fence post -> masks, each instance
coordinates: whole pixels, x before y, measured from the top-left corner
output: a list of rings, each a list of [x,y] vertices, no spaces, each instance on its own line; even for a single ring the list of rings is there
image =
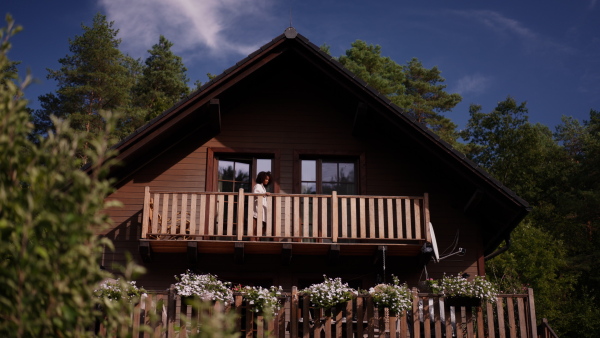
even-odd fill
[[[244,191],[241,187],[238,192],[237,218],[237,240],[241,242],[244,230]],[[252,220],[248,219],[248,223],[249,225]],[[250,208],[250,205],[247,207]]]
[[[531,336],[534,337],[534,338],[538,336],[537,331],[537,326],[535,310],[534,295],[533,290],[532,288],[528,288],[528,292],[529,314],[530,318]]]
[[[298,290],[296,286],[293,286],[292,288],[290,310],[290,336],[295,337],[299,336],[298,335],[298,308],[299,304],[298,297]]]
[[[150,201],[150,187],[145,185],[144,196],[143,212],[142,217],[142,230],[141,239],[145,239],[147,235],[149,227],[149,223]]]
[[[333,243],[337,243],[338,237],[338,201],[337,192],[333,190],[332,195],[331,217],[332,229],[332,241]]]
[[[426,241],[430,243],[431,243],[432,240],[430,231],[429,226],[430,219],[429,208],[429,202],[428,193],[424,193],[424,207],[423,205],[424,213],[423,226],[426,236]]]
[[[412,291],[413,297],[412,316],[414,337],[420,337],[420,330],[419,309],[419,299],[418,292],[417,288],[413,288]]]
[[[174,337],[175,335],[174,328],[174,324],[176,320],[176,297],[175,286],[171,285],[168,292],[167,307],[167,337]]]

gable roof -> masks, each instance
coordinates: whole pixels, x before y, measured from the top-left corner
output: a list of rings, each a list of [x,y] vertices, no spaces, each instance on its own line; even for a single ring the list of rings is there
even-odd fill
[[[306,60],[340,84],[361,98],[375,113],[380,115],[428,151],[428,155],[432,156],[450,166],[478,187],[468,204],[481,204],[485,198],[490,210],[495,206],[510,213],[501,221],[490,225],[490,229],[484,231],[485,253],[489,254],[503,241],[530,210],[528,203],[459,152],[422,124],[418,122],[384,96],[344,67],[336,60],[290,27],[285,32],[235,64],[163,113],[135,131],[115,146],[119,153],[118,158],[126,163],[125,169],[115,169],[112,174],[118,176],[133,169],[128,163],[147,163],[153,156],[153,149],[172,137],[195,128],[211,129],[210,105],[219,99],[219,95],[260,69],[289,52],[298,53]]]

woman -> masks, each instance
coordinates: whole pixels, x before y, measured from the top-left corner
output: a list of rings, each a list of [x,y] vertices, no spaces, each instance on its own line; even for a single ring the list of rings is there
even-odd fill
[[[262,197],[262,217],[263,229],[265,228],[267,217],[268,207],[267,198],[266,198],[269,194],[266,190],[266,185],[267,187],[271,180],[271,172],[262,172],[258,173],[256,180],[256,184],[253,188],[253,193],[258,194],[263,194],[266,196]],[[260,197],[256,196],[254,204],[254,220],[253,235],[257,236],[258,203]]]

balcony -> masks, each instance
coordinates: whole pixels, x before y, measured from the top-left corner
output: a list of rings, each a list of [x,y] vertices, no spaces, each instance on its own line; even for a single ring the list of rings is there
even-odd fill
[[[331,195],[281,194],[266,195],[247,193],[242,190],[236,193],[152,191],[146,186],[145,191],[140,248],[149,252],[187,252],[231,254],[241,250],[250,254],[279,254],[293,248],[294,254],[317,255],[335,254],[344,255],[371,255],[385,247],[386,254],[392,256],[416,256],[425,242],[430,242],[428,195],[418,196],[390,196],[338,195],[335,191]],[[260,204],[266,199],[266,212],[263,219],[263,207],[257,210],[259,220],[266,219],[262,226],[255,226],[254,211],[255,200]]]

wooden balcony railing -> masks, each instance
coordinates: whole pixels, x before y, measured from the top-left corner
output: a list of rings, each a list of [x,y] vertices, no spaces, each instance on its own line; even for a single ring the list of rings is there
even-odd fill
[[[173,287],[168,292],[150,293],[134,308],[131,327],[120,330],[121,335],[128,333],[135,337],[186,337],[195,335],[202,330],[203,317],[210,318],[215,311],[234,312],[237,316],[235,327],[242,337],[397,337],[405,338],[414,337],[436,338],[463,337],[525,338],[550,337],[544,332],[539,332],[536,321],[533,290],[529,288],[526,294],[498,294],[496,303],[485,303],[480,306],[466,306],[450,305],[446,299],[434,294],[420,293],[414,288],[412,308],[400,314],[394,314],[374,306],[373,299],[369,296],[359,296],[328,313],[311,306],[309,296],[300,294],[296,288],[280,297],[281,309],[269,320],[254,312],[252,306],[244,301],[242,295],[236,294],[234,303],[224,307],[218,303],[209,311],[199,312],[177,295]],[[115,336],[101,327],[98,332],[99,336]]]
[[[335,191],[330,195],[280,194],[263,195],[247,193],[240,189],[238,193],[206,192],[193,193],[182,192],[151,191],[147,186],[145,192],[141,238],[163,240],[227,240],[240,241],[258,238],[271,238],[281,241],[320,242],[328,243],[353,242],[394,243],[392,242],[430,241],[428,195],[418,196],[379,196],[337,195]],[[263,198],[267,204],[267,211],[263,219],[263,208],[257,208],[257,220],[266,219],[263,226],[254,226],[254,204],[262,205]]]

